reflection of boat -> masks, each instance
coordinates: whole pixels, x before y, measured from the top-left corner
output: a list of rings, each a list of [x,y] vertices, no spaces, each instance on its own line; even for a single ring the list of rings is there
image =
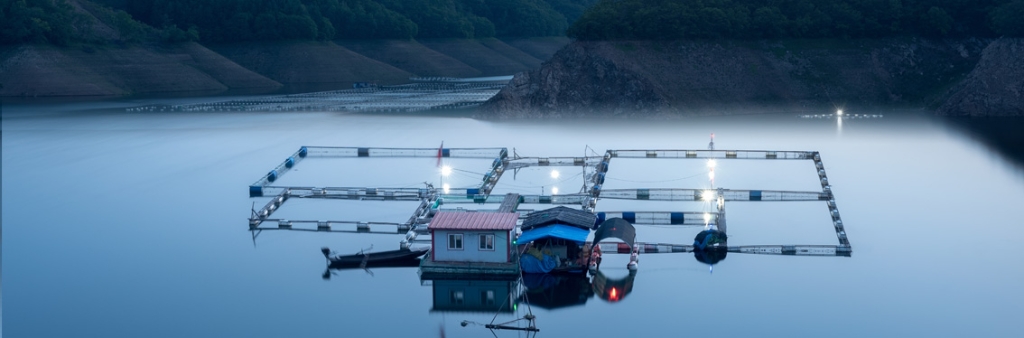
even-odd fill
[[[621,300],[627,295],[632,292],[634,280],[637,272],[631,270],[627,276],[619,279],[609,279],[602,271],[598,270],[592,280],[592,288],[599,298],[603,299],[610,302],[617,302]]]
[[[330,268],[335,269],[362,267],[388,267],[411,266],[418,266],[419,262],[418,258],[426,253],[430,249],[424,248],[413,249],[403,248],[399,250],[374,252],[362,252],[351,255],[331,255],[331,251],[326,247],[321,249],[325,256],[330,262]]]
[[[584,275],[571,275],[561,274],[557,275],[547,274],[523,274],[523,285],[527,290],[520,299],[521,303],[528,301],[531,305],[547,309],[553,309],[580,305],[584,305],[594,294],[588,277]]]
[[[698,261],[705,264],[712,265],[716,264],[725,259],[728,253],[728,249],[725,247],[711,247],[703,249],[694,249],[694,258]]]

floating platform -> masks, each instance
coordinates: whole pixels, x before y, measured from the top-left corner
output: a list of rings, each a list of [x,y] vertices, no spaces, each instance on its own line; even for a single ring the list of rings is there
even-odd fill
[[[423,278],[434,275],[448,275],[452,274],[465,275],[471,275],[477,277],[483,277],[504,278],[507,276],[518,276],[520,273],[520,268],[518,256],[514,255],[511,263],[462,262],[436,262],[431,260],[430,252],[421,259],[420,270]]]

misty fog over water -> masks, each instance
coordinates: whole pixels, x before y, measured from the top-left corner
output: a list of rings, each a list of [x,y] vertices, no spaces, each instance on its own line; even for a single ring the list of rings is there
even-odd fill
[[[397,337],[490,337],[482,326],[459,326],[463,320],[488,324],[495,313],[431,311],[434,300],[430,283],[422,283],[415,268],[345,270],[323,281],[325,265],[320,246],[351,254],[372,244],[376,250],[397,250],[401,235],[264,232],[254,242],[246,224],[252,206],[263,206],[268,199],[247,197],[248,186],[304,145],[438,148],[507,147],[522,156],[582,156],[611,149],[706,149],[711,132],[717,149],[808,150],[820,152],[853,248],[852,257],[808,257],[731,254],[710,271],[690,254],[644,254],[630,293],[615,303],[592,296],[581,306],[552,309],[532,307],[541,336],[654,334],[802,336],[1015,336],[1024,304],[1020,208],[1024,203],[1024,170],[1015,151],[983,135],[994,127],[971,128],[914,112],[876,112],[847,107],[848,113],[885,114],[874,119],[801,119],[794,113],[687,118],[675,120],[564,120],[486,121],[457,117],[367,115],[340,113],[126,113],[123,109],[138,101],[5,105],[2,128],[3,294],[4,334],[9,337],[195,337],[364,336]],[[837,244],[827,209],[823,202],[729,202],[730,244]],[[307,159],[280,181],[285,185],[423,187],[423,182],[440,183],[435,160],[430,158],[372,159]],[[735,189],[820,190],[811,161],[723,160],[716,170],[716,186]],[[702,161],[617,159],[611,162],[606,188],[702,188],[708,186]],[[288,202],[275,216],[294,219],[337,219],[402,222],[414,211],[414,202],[297,200]],[[536,194],[557,187],[564,193],[576,192],[582,184],[578,167],[540,168],[503,176],[494,193],[514,192]],[[698,228],[636,226],[638,241],[690,244]],[[596,210],[699,210],[699,203],[601,200]],[[446,182],[458,188],[477,185],[490,160],[452,160],[459,171]],[[613,278],[627,276],[625,255],[607,259],[601,270]],[[563,172],[557,181],[547,174],[552,168]],[[547,205],[523,205],[524,209],[544,209]],[[500,337],[518,336],[516,332],[497,332]]]

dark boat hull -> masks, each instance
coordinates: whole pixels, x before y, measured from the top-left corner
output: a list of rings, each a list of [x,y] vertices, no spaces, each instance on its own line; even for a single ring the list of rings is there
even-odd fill
[[[354,264],[348,263],[332,263],[327,267],[332,270],[342,270],[366,268],[388,268],[411,267],[418,267],[421,261],[417,258],[408,258],[410,259],[381,261],[373,262],[368,262],[365,266],[361,266],[361,263]]]
[[[329,260],[331,268],[358,267],[365,263],[367,267],[406,266],[414,266],[418,265],[418,258],[426,253],[430,249],[424,248],[415,250],[403,249],[390,251],[372,252],[363,254],[343,255],[331,256],[325,254]]]

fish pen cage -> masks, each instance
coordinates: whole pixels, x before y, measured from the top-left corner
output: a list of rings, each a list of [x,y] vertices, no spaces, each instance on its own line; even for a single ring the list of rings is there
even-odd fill
[[[400,245],[405,248],[412,244],[429,242],[427,228],[438,211],[519,213],[520,222],[528,221],[529,212],[561,205],[573,207],[596,216],[595,230],[604,222],[619,220],[629,224],[665,226],[705,226],[708,234],[720,234],[720,247],[707,248],[698,238],[693,244],[679,244],[636,242],[616,243],[585,243],[606,253],[623,253],[632,255],[631,268],[635,268],[637,254],[692,252],[709,261],[719,261],[727,253],[826,256],[850,256],[852,248],[819,152],[814,151],[657,149],[609,150],[594,156],[570,157],[523,157],[505,148],[392,148],[303,146],[255,182],[249,186],[249,197],[270,198],[262,208],[252,210],[248,228],[255,233],[264,230],[299,230],[320,232],[380,233],[405,234]],[[647,159],[750,160],[809,161],[813,164],[820,190],[800,191],[736,189],[655,188],[603,189],[607,174],[617,158]],[[295,186],[274,183],[305,159],[318,158],[437,158],[439,167],[442,159],[451,158],[487,159],[491,163],[475,186],[455,188],[427,183],[418,188],[399,187]],[[727,228],[725,202],[773,202],[825,202],[838,245],[756,245],[728,246],[726,239]],[[406,222],[382,222],[343,220],[292,220],[273,217],[274,212],[291,198],[396,201],[418,202]],[[533,167],[582,167],[583,184],[580,192],[561,194],[491,193],[505,173]],[[598,210],[598,201],[604,200],[717,202],[717,211],[672,210],[664,211],[634,210],[628,211]]]

